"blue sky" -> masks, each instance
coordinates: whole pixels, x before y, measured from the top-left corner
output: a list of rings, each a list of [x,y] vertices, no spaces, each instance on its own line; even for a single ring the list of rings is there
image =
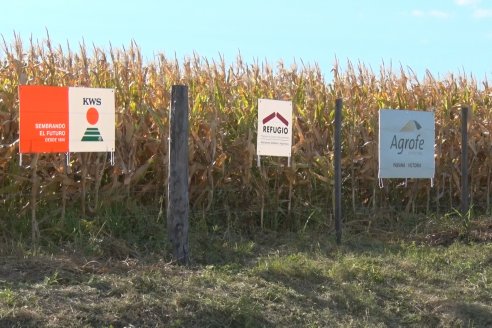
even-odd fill
[[[46,28],[54,44],[69,44],[74,50],[83,39],[88,46],[95,45],[102,48],[128,46],[131,40],[135,40],[147,60],[152,60],[157,52],[181,59],[194,53],[218,61],[220,53],[231,64],[240,52],[246,63],[268,60],[273,67],[279,59],[288,65],[293,62],[311,64],[318,63],[327,79],[331,78],[331,70],[336,57],[342,65],[348,60],[356,64],[360,61],[378,72],[382,63],[395,69],[410,67],[421,77],[427,68],[436,78],[445,78],[449,72],[472,74],[480,81],[492,77],[492,0],[383,0],[379,1],[359,0],[306,0],[302,1],[270,0],[227,1],[223,0],[194,1],[186,0],[162,1],[142,0],[135,1],[115,0],[14,0],[1,2],[0,32],[9,43],[15,30],[27,45],[31,35],[35,41],[46,38]]]

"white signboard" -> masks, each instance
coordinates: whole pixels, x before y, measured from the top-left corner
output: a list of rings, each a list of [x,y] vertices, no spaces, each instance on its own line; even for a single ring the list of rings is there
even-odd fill
[[[435,138],[435,121],[433,112],[402,110],[387,110],[379,110],[379,178],[433,178],[435,170],[434,150]]]
[[[69,146],[70,152],[114,152],[115,148],[115,95],[113,89],[91,88],[69,88],[68,104],[69,112]]]
[[[264,99],[258,99],[258,122],[257,145],[257,155],[278,156],[291,157],[292,139],[292,101],[283,101]]]

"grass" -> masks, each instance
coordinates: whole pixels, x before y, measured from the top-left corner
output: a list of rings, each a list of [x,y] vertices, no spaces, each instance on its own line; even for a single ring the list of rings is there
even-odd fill
[[[25,253],[0,258],[0,327],[486,327],[492,325],[492,307],[489,302],[492,291],[492,245],[490,241],[490,218],[472,222],[472,231],[480,231],[485,238],[473,241],[458,237],[443,243],[434,242],[448,235],[434,226],[433,231],[398,237],[366,232],[352,235],[348,231],[343,246],[337,247],[332,236],[312,232],[296,233],[258,232],[250,236],[216,231],[208,234],[192,233],[191,240],[193,266],[181,267],[169,262],[168,255],[150,252],[124,258],[111,257],[111,253],[71,253],[59,251],[56,255],[31,256]]]

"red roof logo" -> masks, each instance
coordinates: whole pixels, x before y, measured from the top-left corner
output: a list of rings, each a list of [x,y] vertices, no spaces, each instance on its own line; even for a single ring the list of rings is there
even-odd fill
[[[285,125],[288,126],[289,124],[289,123],[281,114],[277,112],[273,112],[273,113],[265,117],[262,122],[263,122],[264,125],[276,117],[277,118]]]

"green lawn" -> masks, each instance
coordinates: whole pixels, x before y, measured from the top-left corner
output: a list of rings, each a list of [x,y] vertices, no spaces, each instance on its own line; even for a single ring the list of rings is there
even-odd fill
[[[64,251],[51,255],[30,256],[22,253],[0,257],[0,327],[492,327],[492,246],[491,240],[468,241],[457,238],[436,244],[437,235],[424,235],[413,238],[381,238],[366,233],[346,235],[342,247],[333,243],[333,236],[311,233],[300,234],[258,233],[251,237],[216,234],[192,235],[191,242],[193,264],[189,267],[179,267],[154,252],[129,256],[114,252],[99,257]]]

